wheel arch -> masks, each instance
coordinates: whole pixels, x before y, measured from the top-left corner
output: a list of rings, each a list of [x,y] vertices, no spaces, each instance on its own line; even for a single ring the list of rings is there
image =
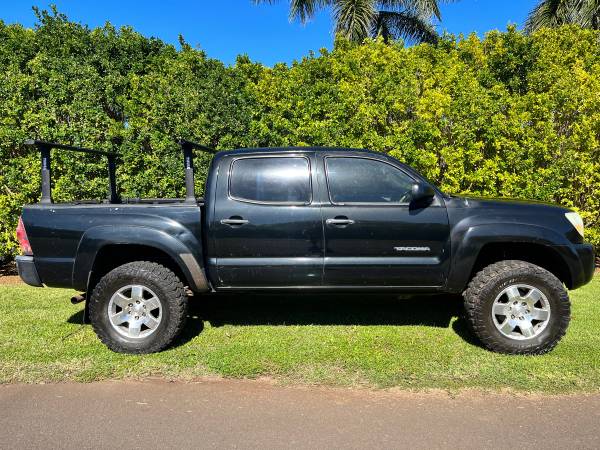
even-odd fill
[[[570,272],[566,263],[559,253],[553,247],[538,243],[537,242],[493,242],[484,244],[480,250],[470,272],[469,280],[473,278],[480,270],[494,263],[506,260],[518,260],[534,264],[550,272],[569,288],[572,286],[573,282]]]
[[[202,259],[197,250],[191,249],[180,240],[160,230],[150,228],[134,226],[121,227],[107,226],[100,226],[88,230],[83,236],[79,245],[73,271],[73,286],[77,289],[88,291],[100,277],[117,266],[130,262],[143,260],[161,263],[173,271],[195,292],[204,292],[210,290],[202,265]]]
[[[481,269],[490,264],[504,260],[520,260],[538,265],[552,273],[570,289],[574,283],[574,277],[573,270],[576,270],[577,256],[570,243],[566,238],[555,231],[545,227],[537,225],[517,223],[496,223],[494,224],[484,224],[466,227],[453,233],[452,258],[453,263],[448,280],[448,289],[453,292],[462,292],[470,281]]]

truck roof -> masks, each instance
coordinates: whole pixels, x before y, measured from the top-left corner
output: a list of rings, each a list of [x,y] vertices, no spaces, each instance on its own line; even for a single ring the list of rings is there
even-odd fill
[[[289,147],[265,147],[243,148],[219,151],[216,155],[220,156],[233,154],[262,153],[290,153],[297,152],[338,151],[353,152],[370,153],[381,154],[383,153],[365,149],[338,147],[301,146],[293,146]]]
[[[216,161],[228,155],[235,155],[260,154],[269,153],[274,154],[297,153],[301,152],[306,153],[323,151],[332,152],[350,152],[357,153],[381,155],[389,157],[386,153],[363,149],[354,148],[336,147],[303,146],[289,146],[287,147],[265,147],[243,148],[228,150],[223,150],[216,153],[213,159]]]

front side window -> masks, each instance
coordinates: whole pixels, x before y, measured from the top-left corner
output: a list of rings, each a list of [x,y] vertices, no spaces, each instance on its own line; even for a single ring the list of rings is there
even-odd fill
[[[377,160],[362,158],[334,157],[326,158],[327,177],[330,199],[334,204],[359,204],[363,203],[400,204],[410,203],[412,187],[414,180],[401,170],[389,164]]]
[[[309,162],[307,158],[301,157],[263,157],[261,158],[243,158],[234,161],[231,170],[229,191],[232,198],[239,200],[260,203],[277,203],[299,205],[311,203],[311,190]]]

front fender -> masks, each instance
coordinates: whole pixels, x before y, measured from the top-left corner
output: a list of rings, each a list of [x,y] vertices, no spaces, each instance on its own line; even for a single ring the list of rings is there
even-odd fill
[[[172,258],[179,267],[186,278],[187,283],[193,291],[204,292],[210,290],[207,281],[202,265],[201,246],[199,242],[192,247],[162,230],[142,226],[130,225],[101,225],[89,229],[83,234],[78,247],[72,277],[74,288],[81,290],[86,290],[90,274],[99,251],[107,245],[141,245],[157,249],[162,251]],[[186,235],[186,241],[195,240]]]
[[[564,236],[551,229],[540,225],[514,222],[515,223],[457,224],[452,234],[452,266],[449,274],[447,287],[450,292],[462,292],[470,280],[470,276],[480,252],[484,245],[492,243],[526,243],[542,245],[551,247],[561,256],[572,272],[572,263],[578,263],[577,253],[573,248],[573,244]]]

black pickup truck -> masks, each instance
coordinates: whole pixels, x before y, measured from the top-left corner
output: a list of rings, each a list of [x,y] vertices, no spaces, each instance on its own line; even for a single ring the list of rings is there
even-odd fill
[[[30,141],[42,154],[42,198],[40,203],[24,207],[17,233],[24,255],[17,257],[18,271],[25,282],[34,286],[67,287],[85,292],[74,300],[86,301],[86,310],[96,334],[111,350],[127,353],[157,352],[169,345],[185,325],[188,297],[223,291],[388,292],[416,295],[438,293],[463,294],[466,314],[473,332],[489,350],[514,354],[539,354],[551,350],[565,333],[571,316],[567,289],[575,289],[590,281],[594,270],[593,248],[583,241],[583,223],[578,214],[562,207],[539,203],[455,197],[444,194],[415,171],[391,157],[378,152],[337,148],[257,148],[218,152],[213,156],[203,198],[195,198],[192,150],[207,148],[182,140],[186,181],[186,199],[120,199],[115,186],[115,154],[38,141]],[[105,202],[52,203],[50,184],[50,150],[54,148],[101,153],[108,157],[110,196]]]

